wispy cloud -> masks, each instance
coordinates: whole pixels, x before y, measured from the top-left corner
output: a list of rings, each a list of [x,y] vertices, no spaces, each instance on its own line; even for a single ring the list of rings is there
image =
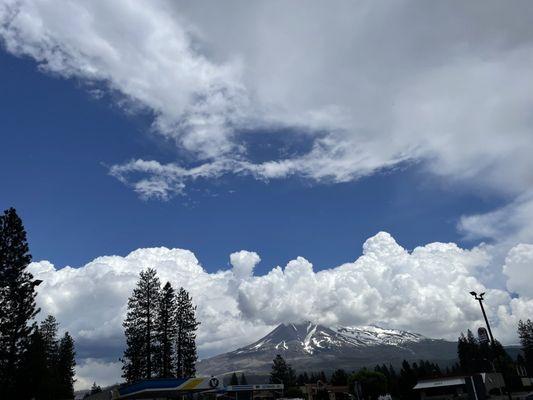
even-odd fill
[[[153,129],[168,143],[187,153],[187,163],[180,159],[164,163],[156,159],[117,160],[108,172],[146,199],[166,200],[185,192],[190,182],[200,179],[215,179],[227,174],[246,174],[265,181],[296,176],[319,182],[344,182],[414,162],[433,175],[498,193],[510,199],[508,205],[485,215],[464,216],[459,227],[469,238],[490,238],[502,243],[499,263],[515,243],[533,241],[530,187],[533,180],[533,146],[530,111],[533,107],[533,79],[529,78],[533,62],[533,7],[527,2],[518,2],[511,8],[499,2],[431,6],[409,1],[396,3],[364,2],[310,2],[307,8],[278,1],[216,4],[157,1],[147,3],[128,0],[57,3],[49,0],[0,1],[0,37],[6,50],[14,54],[33,58],[42,70],[60,77],[76,79],[120,95],[121,106],[131,111],[143,109],[153,114]],[[290,138],[298,131],[298,140],[304,139],[306,151],[287,155],[273,151],[271,158],[254,159],[249,143],[273,129]]]
[[[531,7],[522,2],[511,8],[494,1],[483,3],[483,12],[471,4],[430,7],[410,2],[391,3],[311,2],[305,10],[284,2],[256,2],[231,6],[160,2],[142,3],[129,0],[55,3],[45,0],[18,1],[4,0],[0,7],[0,36],[8,52],[33,57],[42,69],[56,75],[103,84],[137,107],[145,108],[154,115],[154,130],[191,155],[193,164],[212,171],[206,174],[179,161],[157,169],[142,161],[118,163],[110,172],[132,186],[142,197],[166,199],[183,191],[188,181],[198,176],[217,177],[221,173],[249,173],[263,180],[296,175],[319,181],[346,182],[411,160],[424,160],[431,172],[454,179],[473,181],[507,193],[521,193],[531,180],[533,142],[531,138],[530,110],[533,105],[533,80],[527,78],[533,65]],[[248,157],[248,149],[236,133],[244,128],[258,136],[264,128],[287,126],[306,133],[310,150],[307,154],[257,163]],[[138,172],[126,178],[128,169]]]

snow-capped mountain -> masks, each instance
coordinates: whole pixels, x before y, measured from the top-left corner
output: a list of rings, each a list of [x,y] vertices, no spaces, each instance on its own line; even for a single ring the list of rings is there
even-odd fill
[[[281,324],[264,337],[253,343],[231,352],[200,361],[198,367],[199,371],[213,374],[233,370],[245,370],[258,372],[270,370],[271,363],[276,354],[280,354],[292,364],[294,368],[301,370],[327,370],[337,368],[355,369],[360,366],[382,363],[398,363],[405,359],[452,360],[456,358],[456,343],[442,340],[430,339],[418,334],[394,329],[386,329],[374,326],[345,327],[341,326],[327,327],[308,322],[299,324]]]
[[[352,327],[337,326],[330,328],[308,322],[301,324],[281,324],[266,336],[256,342],[237,350],[236,354],[250,353],[262,351],[294,352],[312,354],[323,351],[336,351],[351,347],[357,348],[380,345],[390,345],[399,346],[403,344],[418,342],[427,338],[421,335],[398,330],[385,329],[374,326]]]

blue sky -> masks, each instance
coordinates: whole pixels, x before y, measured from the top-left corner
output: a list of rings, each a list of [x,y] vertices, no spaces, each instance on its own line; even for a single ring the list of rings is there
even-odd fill
[[[35,260],[47,259],[59,266],[80,266],[100,255],[125,255],[136,248],[158,246],[192,249],[206,269],[213,270],[227,267],[229,253],[243,249],[258,251],[262,259],[259,271],[283,264],[297,255],[304,255],[319,269],[356,259],[365,239],[381,230],[390,231],[407,249],[434,241],[453,241],[464,243],[456,226],[461,215],[488,211],[501,201],[498,197],[435,178],[424,171],[424,166],[416,163],[347,183],[316,183],[300,178],[262,182],[249,177],[225,176],[215,181],[198,182],[184,194],[166,201],[139,199],[135,193],[108,175],[106,166],[136,157],[171,158],[180,155],[158,142],[151,132],[149,115],[127,115],[106,98],[97,99],[77,79],[65,80],[39,71],[34,61],[2,53],[0,58],[2,103],[0,108],[4,148],[9,149],[0,160],[2,190],[1,207],[17,207],[24,220]],[[269,156],[268,149],[258,144],[256,157]]]

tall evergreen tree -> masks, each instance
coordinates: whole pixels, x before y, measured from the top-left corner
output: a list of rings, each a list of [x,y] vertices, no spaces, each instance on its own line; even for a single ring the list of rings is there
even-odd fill
[[[157,277],[154,269],[149,268],[140,273],[140,278],[137,285],[128,301],[128,309],[126,318],[123,324],[125,329],[126,341],[126,349],[122,358],[123,364],[123,376],[128,382],[132,382],[142,379],[151,379],[154,372],[153,368],[156,351],[156,342],[157,338],[156,323],[157,308],[159,303],[160,283]]]
[[[46,380],[43,391],[40,395],[41,398],[51,400],[57,398],[58,394],[58,389],[60,377],[59,372],[57,368],[58,364],[59,348],[59,342],[57,338],[57,332],[59,324],[54,316],[48,315],[41,323],[39,328],[44,346],[44,357],[46,361]]]
[[[278,354],[273,361],[273,363],[270,375],[270,383],[277,384],[282,383],[287,388],[296,385],[296,374],[292,368],[285,360],[282,356]]]
[[[167,281],[161,292],[160,298],[157,310],[156,328],[157,336],[157,356],[158,362],[157,364],[158,376],[167,378],[174,376],[174,368],[173,368],[175,356],[175,346],[177,327],[177,301],[175,292],[170,283]]]
[[[90,393],[91,395],[94,394],[102,392],[102,390],[100,386],[95,383],[97,382],[93,382],[93,384],[91,388]]]
[[[239,384],[242,385],[246,385],[248,384],[247,379],[244,373],[242,373],[240,379]]]
[[[73,339],[67,331],[60,341],[58,350],[57,365],[57,374],[58,378],[57,395],[57,399],[74,399],[74,386],[75,378],[74,380],[76,362],[75,361],[75,356],[74,343]]]
[[[331,385],[338,386],[343,386],[347,385],[348,379],[348,375],[344,369],[338,369],[333,372],[331,377],[330,380]]]
[[[45,345],[45,352],[47,359],[48,367],[52,369],[56,364],[58,352],[59,342],[57,338],[57,332],[59,324],[54,316],[48,315],[41,323],[39,328]]]
[[[67,332],[61,340],[57,339],[58,324],[54,316],[48,316],[41,324],[39,328],[34,328],[23,360],[19,382],[23,382],[17,386],[17,398],[24,399],[50,400],[73,399],[74,357],[74,341]]]
[[[287,379],[288,371],[288,365],[285,360],[282,356],[278,354],[274,359],[273,362],[270,375],[270,383],[276,384],[277,383],[285,383]]]
[[[302,386],[308,383],[311,383],[311,381],[307,372],[303,372],[305,373],[300,373],[297,378],[297,384],[298,386]]]
[[[294,387],[296,384],[296,373],[294,369],[289,365],[288,368],[288,374],[287,383],[287,387]]]
[[[233,385],[238,385],[239,383],[238,378],[235,372],[234,371],[230,379],[230,383],[228,384]]]
[[[405,359],[402,363],[402,367],[400,373],[398,388],[400,396],[400,398],[405,399],[409,399],[413,398],[413,394],[412,390],[415,385],[417,381],[416,374],[414,370]]]
[[[44,339],[40,330],[35,327],[30,338],[28,349],[24,355],[19,381],[24,380],[25,384],[18,388],[17,393],[21,399],[40,399],[47,398],[46,394],[50,392],[50,384],[48,364],[48,359],[46,351],[46,345]]]
[[[197,307],[192,304],[192,299],[187,291],[182,286],[177,294],[176,343],[176,373],[177,377],[190,377],[195,376],[196,371],[195,366],[197,360],[196,337],[196,331],[199,324],[196,320],[195,313]]]
[[[11,398],[17,385],[16,378],[19,374],[24,355],[29,346],[32,333],[32,326],[30,322],[38,312],[35,302],[35,286],[32,274],[26,270],[31,258],[24,228],[21,220],[14,209],[10,207],[0,218],[0,308],[3,312],[0,316],[0,398]]]
[[[496,340],[493,345],[488,343],[482,343],[477,340],[472,332],[468,329],[466,337],[462,332],[458,342],[458,355],[460,368],[463,373],[475,373],[492,371],[494,360],[501,357],[505,358],[506,353],[498,342]]]
[[[389,364],[388,371],[388,375],[387,375],[389,380],[388,387],[391,395],[395,397],[399,395],[399,379],[397,374],[392,364]]]
[[[362,393],[364,398],[373,399],[377,399],[379,395],[383,395],[387,393],[387,380],[385,376],[381,372],[371,371],[365,368],[350,376],[351,387],[357,381],[361,387]]]
[[[140,329],[132,322],[125,328],[126,342],[126,347],[122,359],[123,366],[122,367],[123,373],[122,375],[126,382],[135,382],[144,378],[145,376],[146,367],[144,355],[144,340],[141,329]]]
[[[518,324],[518,333],[520,340],[524,356],[526,369],[529,374],[533,374],[533,323],[529,318],[526,322],[520,320]]]

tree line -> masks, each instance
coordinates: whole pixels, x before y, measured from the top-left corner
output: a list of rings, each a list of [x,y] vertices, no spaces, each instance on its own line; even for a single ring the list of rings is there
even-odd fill
[[[45,400],[71,399],[75,396],[73,391],[75,360],[74,341],[67,331],[59,340],[57,334],[59,325],[53,316],[48,316],[38,325],[35,319],[40,311],[36,305],[36,287],[39,283],[27,269],[32,259],[29,249],[26,232],[22,222],[15,209],[11,208],[0,215],[0,398],[5,399],[11,398]]]
[[[149,268],[140,273],[139,280],[128,302],[128,308],[126,317],[123,323],[126,339],[126,348],[122,357],[123,367],[123,377],[128,383],[151,378],[194,377],[196,372],[195,365],[197,359],[196,338],[196,331],[199,324],[196,320],[195,313],[196,309],[188,292],[182,286],[177,293],[168,281],[162,288],[155,269]]]
[[[426,360],[410,363],[404,359],[398,372],[391,364],[376,365],[374,369],[364,367],[356,371],[349,372],[343,369],[336,369],[328,376],[324,371],[316,372],[304,372],[297,375],[291,366],[285,361],[281,355],[277,355],[273,362],[270,377],[270,383],[283,383],[286,389],[284,393],[284,397],[295,398],[302,398],[303,394],[299,388],[306,384],[313,384],[325,389],[317,392],[317,399],[329,400],[325,385],[346,386],[349,393],[354,394],[358,391],[366,398],[374,399],[383,394],[390,393],[394,398],[405,399],[417,398],[412,389],[419,379],[425,379],[442,376],[443,372],[437,364]]]
[[[241,373],[240,377],[239,378],[235,372],[234,371],[229,381],[229,385],[247,385],[248,383],[247,379],[244,373]]]
[[[365,398],[375,399],[380,395],[388,393],[394,398],[405,400],[419,397],[413,390],[418,380],[451,376],[475,374],[485,372],[501,372],[508,388],[512,391],[523,389],[518,370],[528,376],[533,376],[533,322],[529,319],[525,321],[520,320],[518,324],[518,333],[523,351],[513,360],[502,345],[496,340],[493,344],[477,339],[469,329],[466,334],[461,333],[457,345],[458,362],[443,368],[436,363],[425,360],[414,362],[403,361],[399,370],[396,370],[392,364],[376,365],[373,369],[363,368],[358,371],[347,372],[343,369],[337,369],[328,377],[324,371],[316,372],[304,372],[297,375],[291,366],[278,354],[273,361],[270,377],[270,383],[282,383],[286,386],[285,397],[303,397],[299,387],[308,384],[343,386],[347,386],[350,393],[354,394],[358,389]],[[322,393],[324,400],[328,398],[326,390]],[[320,390],[316,396],[321,399]]]
[[[522,389],[522,384],[520,376],[533,376],[533,323],[529,319],[525,321],[519,321],[517,330],[521,345],[521,351],[514,361],[502,345],[496,340],[492,343],[479,341],[469,329],[466,335],[462,334],[458,340],[458,354],[459,362],[454,369],[465,374],[470,374],[482,372],[491,372],[496,371],[502,373],[505,382],[508,389],[513,391]]]

